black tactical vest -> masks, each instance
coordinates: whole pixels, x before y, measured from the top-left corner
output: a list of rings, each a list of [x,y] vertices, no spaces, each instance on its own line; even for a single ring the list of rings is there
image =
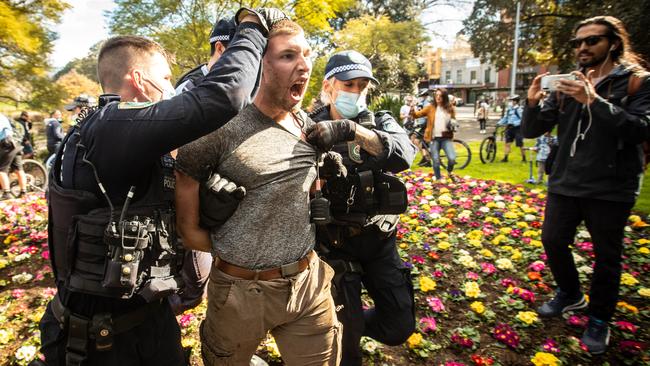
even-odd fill
[[[81,126],[96,113],[91,114],[67,134],[62,143],[67,148],[58,150],[50,175],[49,186],[49,207],[48,243],[56,282],[71,291],[107,297],[129,299],[135,294],[142,296],[148,302],[168,295],[182,287],[180,271],[183,259],[183,248],[177,239],[173,201],[174,180],[173,161],[170,155],[163,156],[155,166],[145,194],[129,205],[111,208],[107,206],[107,200],[87,191],[63,188],[61,184],[62,162],[65,153],[64,174],[70,174],[78,154],[82,154],[83,140],[80,134]]]

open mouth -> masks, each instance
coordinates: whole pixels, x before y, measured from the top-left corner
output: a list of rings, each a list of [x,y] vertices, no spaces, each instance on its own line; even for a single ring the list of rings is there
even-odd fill
[[[305,89],[306,89],[307,85],[307,80],[300,80],[293,84],[290,88],[290,93],[291,97],[297,100],[299,100],[303,97]]]

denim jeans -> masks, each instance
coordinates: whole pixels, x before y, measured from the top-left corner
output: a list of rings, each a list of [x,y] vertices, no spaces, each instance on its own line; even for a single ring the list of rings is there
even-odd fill
[[[447,163],[447,170],[450,174],[453,170],[453,166],[455,165],[456,155],[453,142],[451,139],[439,137],[435,137],[430,144],[430,151],[432,158],[432,162],[434,173],[437,179],[441,179],[440,164],[441,166],[440,155],[440,149],[444,150],[448,160]]]

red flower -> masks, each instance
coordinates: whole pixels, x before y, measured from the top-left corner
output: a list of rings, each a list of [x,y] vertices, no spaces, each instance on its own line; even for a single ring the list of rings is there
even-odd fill
[[[490,366],[494,364],[494,360],[492,358],[488,357],[483,357],[479,355],[475,354],[474,354],[470,357],[475,366]]]
[[[643,352],[647,347],[647,345],[641,342],[629,340],[624,340],[619,343],[619,349],[622,353],[630,355],[637,355]]]

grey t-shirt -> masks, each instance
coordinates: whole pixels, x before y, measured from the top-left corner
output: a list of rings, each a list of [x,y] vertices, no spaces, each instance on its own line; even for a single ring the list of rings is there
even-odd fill
[[[251,104],[220,129],[180,148],[177,158],[177,169],[202,183],[214,169],[237,184],[246,187],[247,193],[233,216],[220,228],[211,233],[213,249],[217,256],[227,262],[249,269],[260,269],[271,268],[296,261],[312,250],[315,243],[315,227],[310,223],[309,206],[309,191],[316,177],[316,148],[287,131]],[[305,116],[305,124],[314,123]]]

